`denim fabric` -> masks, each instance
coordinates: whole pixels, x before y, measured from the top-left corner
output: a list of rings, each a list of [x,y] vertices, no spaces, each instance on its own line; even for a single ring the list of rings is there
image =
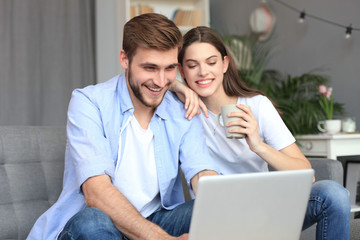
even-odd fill
[[[70,219],[65,226],[63,230],[60,234],[58,238],[60,240],[71,240],[78,239],[76,240],[95,239],[101,239],[105,240],[110,239],[123,239],[121,233],[117,229],[113,223],[110,217],[102,211],[98,209],[94,208],[86,208],[79,212]]]
[[[308,205],[303,226],[303,230],[309,227],[315,223],[317,223],[316,232],[316,240],[350,240],[350,209],[349,192],[340,184],[334,181],[326,180],[315,182],[312,188]]]
[[[92,240],[92,239],[96,240],[100,239],[105,240],[121,239],[125,240],[129,239],[119,231],[115,226],[109,216],[99,209],[93,208],[86,208],[78,213],[70,219],[59,236],[58,240]],[[189,232],[190,223],[193,205],[193,201],[189,201],[176,207],[175,209],[171,210],[162,209],[154,213],[147,218],[150,221],[154,222],[171,235],[174,236],[178,236]]]
[[[172,210],[161,209],[161,210],[154,213],[147,218],[149,220],[157,224],[169,234],[173,236],[179,236],[185,233],[189,232],[194,200],[191,200],[179,206]]]

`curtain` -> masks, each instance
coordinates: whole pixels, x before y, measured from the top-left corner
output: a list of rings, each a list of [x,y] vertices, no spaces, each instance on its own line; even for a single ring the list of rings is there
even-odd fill
[[[0,125],[65,125],[67,108],[73,89],[96,83],[95,75],[94,22],[94,0],[0,0]]]

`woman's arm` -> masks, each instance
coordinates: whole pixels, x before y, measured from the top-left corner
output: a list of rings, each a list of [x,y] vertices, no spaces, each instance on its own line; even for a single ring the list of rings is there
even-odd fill
[[[304,169],[310,169],[311,165],[307,158],[303,154],[295,143],[292,144],[280,150],[279,151],[262,142],[262,146],[257,149],[255,153],[256,153],[272,166],[275,170],[283,170]]]
[[[228,115],[242,118],[242,120],[234,121],[230,122],[227,126],[240,126],[243,128],[238,128],[231,131],[234,132],[242,133],[246,135],[246,140],[251,150],[257,154],[276,170],[310,169],[311,165],[307,158],[304,156],[296,144],[294,143],[280,150],[276,150],[267,144],[262,141],[260,137],[258,123],[250,108],[241,104],[237,104],[239,109],[243,110],[243,112],[234,112]]]

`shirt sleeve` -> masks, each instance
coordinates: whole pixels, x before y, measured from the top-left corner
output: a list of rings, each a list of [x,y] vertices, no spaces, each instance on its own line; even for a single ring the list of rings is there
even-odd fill
[[[295,139],[290,131],[287,127],[279,114],[274,106],[268,98],[263,97],[259,104],[258,112],[259,116],[258,121],[260,133],[261,131],[263,136],[265,143],[277,150],[280,150],[290,145],[295,142]]]
[[[187,181],[189,186],[191,178],[199,172],[203,170],[213,170],[219,172],[210,155],[205,141],[205,137],[199,117],[195,116],[191,121],[190,127],[183,137],[180,147],[180,161],[182,170]]]
[[[112,160],[109,140],[105,137],[100,111],[96,104],[88,95],[81,90],[74,90],[69,106],[68,113],[67,131],[68,139],[68,146],[70,153],[71,159],[75,168],[76,174],[76,179],[79,189],[84,181],[93,176],[107,174],[112,178],[114,173],[114,161]]]

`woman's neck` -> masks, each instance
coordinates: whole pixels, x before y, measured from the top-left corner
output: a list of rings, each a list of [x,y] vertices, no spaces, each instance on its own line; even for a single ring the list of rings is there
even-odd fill
[[[204,103],[208,109],[210,111],[215,114],[216,114],[220,113],[221,109],[221,106],[226,105],[232,104],[236,104],[237,102],[238,97],[236,96],[229,96],[223,91],[221,92],[215,93],[212,95],[207,97],[203,97],[201,98]]]

